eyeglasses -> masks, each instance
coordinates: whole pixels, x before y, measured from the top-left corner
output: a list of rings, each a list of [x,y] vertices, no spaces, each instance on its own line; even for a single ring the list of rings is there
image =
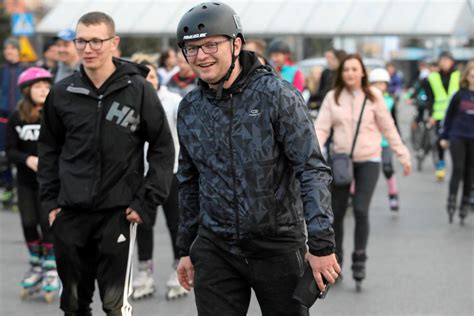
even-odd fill
[[[86,48],[87,44],[89,44],[91,49],[94,50],[99,50],[103,47],[103,42],[110,40],[114,38],[114,36],[104,39],[93,39],[89,40],[79,39],[74,39],[73,41],[76,49],[78,50],[82,50]]]
[[[183,49],[183,53],[188,57],[192,57],[197,55],[200,48],[202,49],[202,50],[205,54],[209,54],[216,53],[218,50],[218,44],[226,42],[230,39],[226,39],[218,42],[209,42],[202,45],[193,45],[185,46]]]

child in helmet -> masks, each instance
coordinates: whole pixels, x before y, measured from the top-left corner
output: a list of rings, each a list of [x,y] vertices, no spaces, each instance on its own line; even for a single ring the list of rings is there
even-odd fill
[[[382,169],[388,184],[389,204],[391,211],[398,211],[399,208],[398,191],[396,179],[392,161],[392,151],[386,138],[382,136]],[[390,76],[387,70],[380,68],[376,68],[369,73],[369,82],[383,93],[385,103],[397,126],[396,113],[396,105],[394,100],[388,92],[388,85],[390,81]]]
[[[48,302],[52,300],[54,292],[58,290],[59,284],[54,253],[52,236],[49,225],[47,212],[41,209],[39,198],[39,186],[35,176],[38,168],[37,143],[40,131],[41,110],[49,92],[52,79],[51,73],[43,68],[32,67],[19,74],[18,85],[22,93],[22,97],[17,108],[11,115],[8,122],[6,134],[6,153],[10,162],[16,165],[17,171],[17,181],[18,203],[24,235],[30,255],[30,268],[21,283],[22,289],[21,295],[23,299],[41,287],[45,292],[45,297]]]

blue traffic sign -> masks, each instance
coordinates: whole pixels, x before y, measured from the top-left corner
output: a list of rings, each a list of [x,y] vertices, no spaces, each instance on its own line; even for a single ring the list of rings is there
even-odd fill
[[[33,14],[31,13],[18,13],[12,15],[12,34],[15,36],[28,36],[33,35],[35,31]]]

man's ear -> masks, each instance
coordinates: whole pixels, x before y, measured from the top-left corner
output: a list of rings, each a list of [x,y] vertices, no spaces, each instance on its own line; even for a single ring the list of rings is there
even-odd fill
[[[241,38],[240,37],[236,37],[233,42],[234,50],[234,55],[235,57],[239,56],[240,53],[242,49],[243,43]]]
[[[114,50],[118,48],[120,43],[120,39],[121,40],[119,36],[116,35],[112,40],[112,43],[114,47]]]

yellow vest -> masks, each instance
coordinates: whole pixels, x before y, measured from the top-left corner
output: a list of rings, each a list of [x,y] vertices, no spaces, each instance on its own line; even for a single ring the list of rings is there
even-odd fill
[[[433,117],[436,121],[440,121],[444,119],[446,111],[448,107],[451,96],[458,91],[460,86],[460,71],[455,71],[451,73],[449,82],[448,91],[446,91],[443,85],[440,73],[439,72],[431,73],[428,78],[429,83],[433,92],[434,97],[433,112]]]

